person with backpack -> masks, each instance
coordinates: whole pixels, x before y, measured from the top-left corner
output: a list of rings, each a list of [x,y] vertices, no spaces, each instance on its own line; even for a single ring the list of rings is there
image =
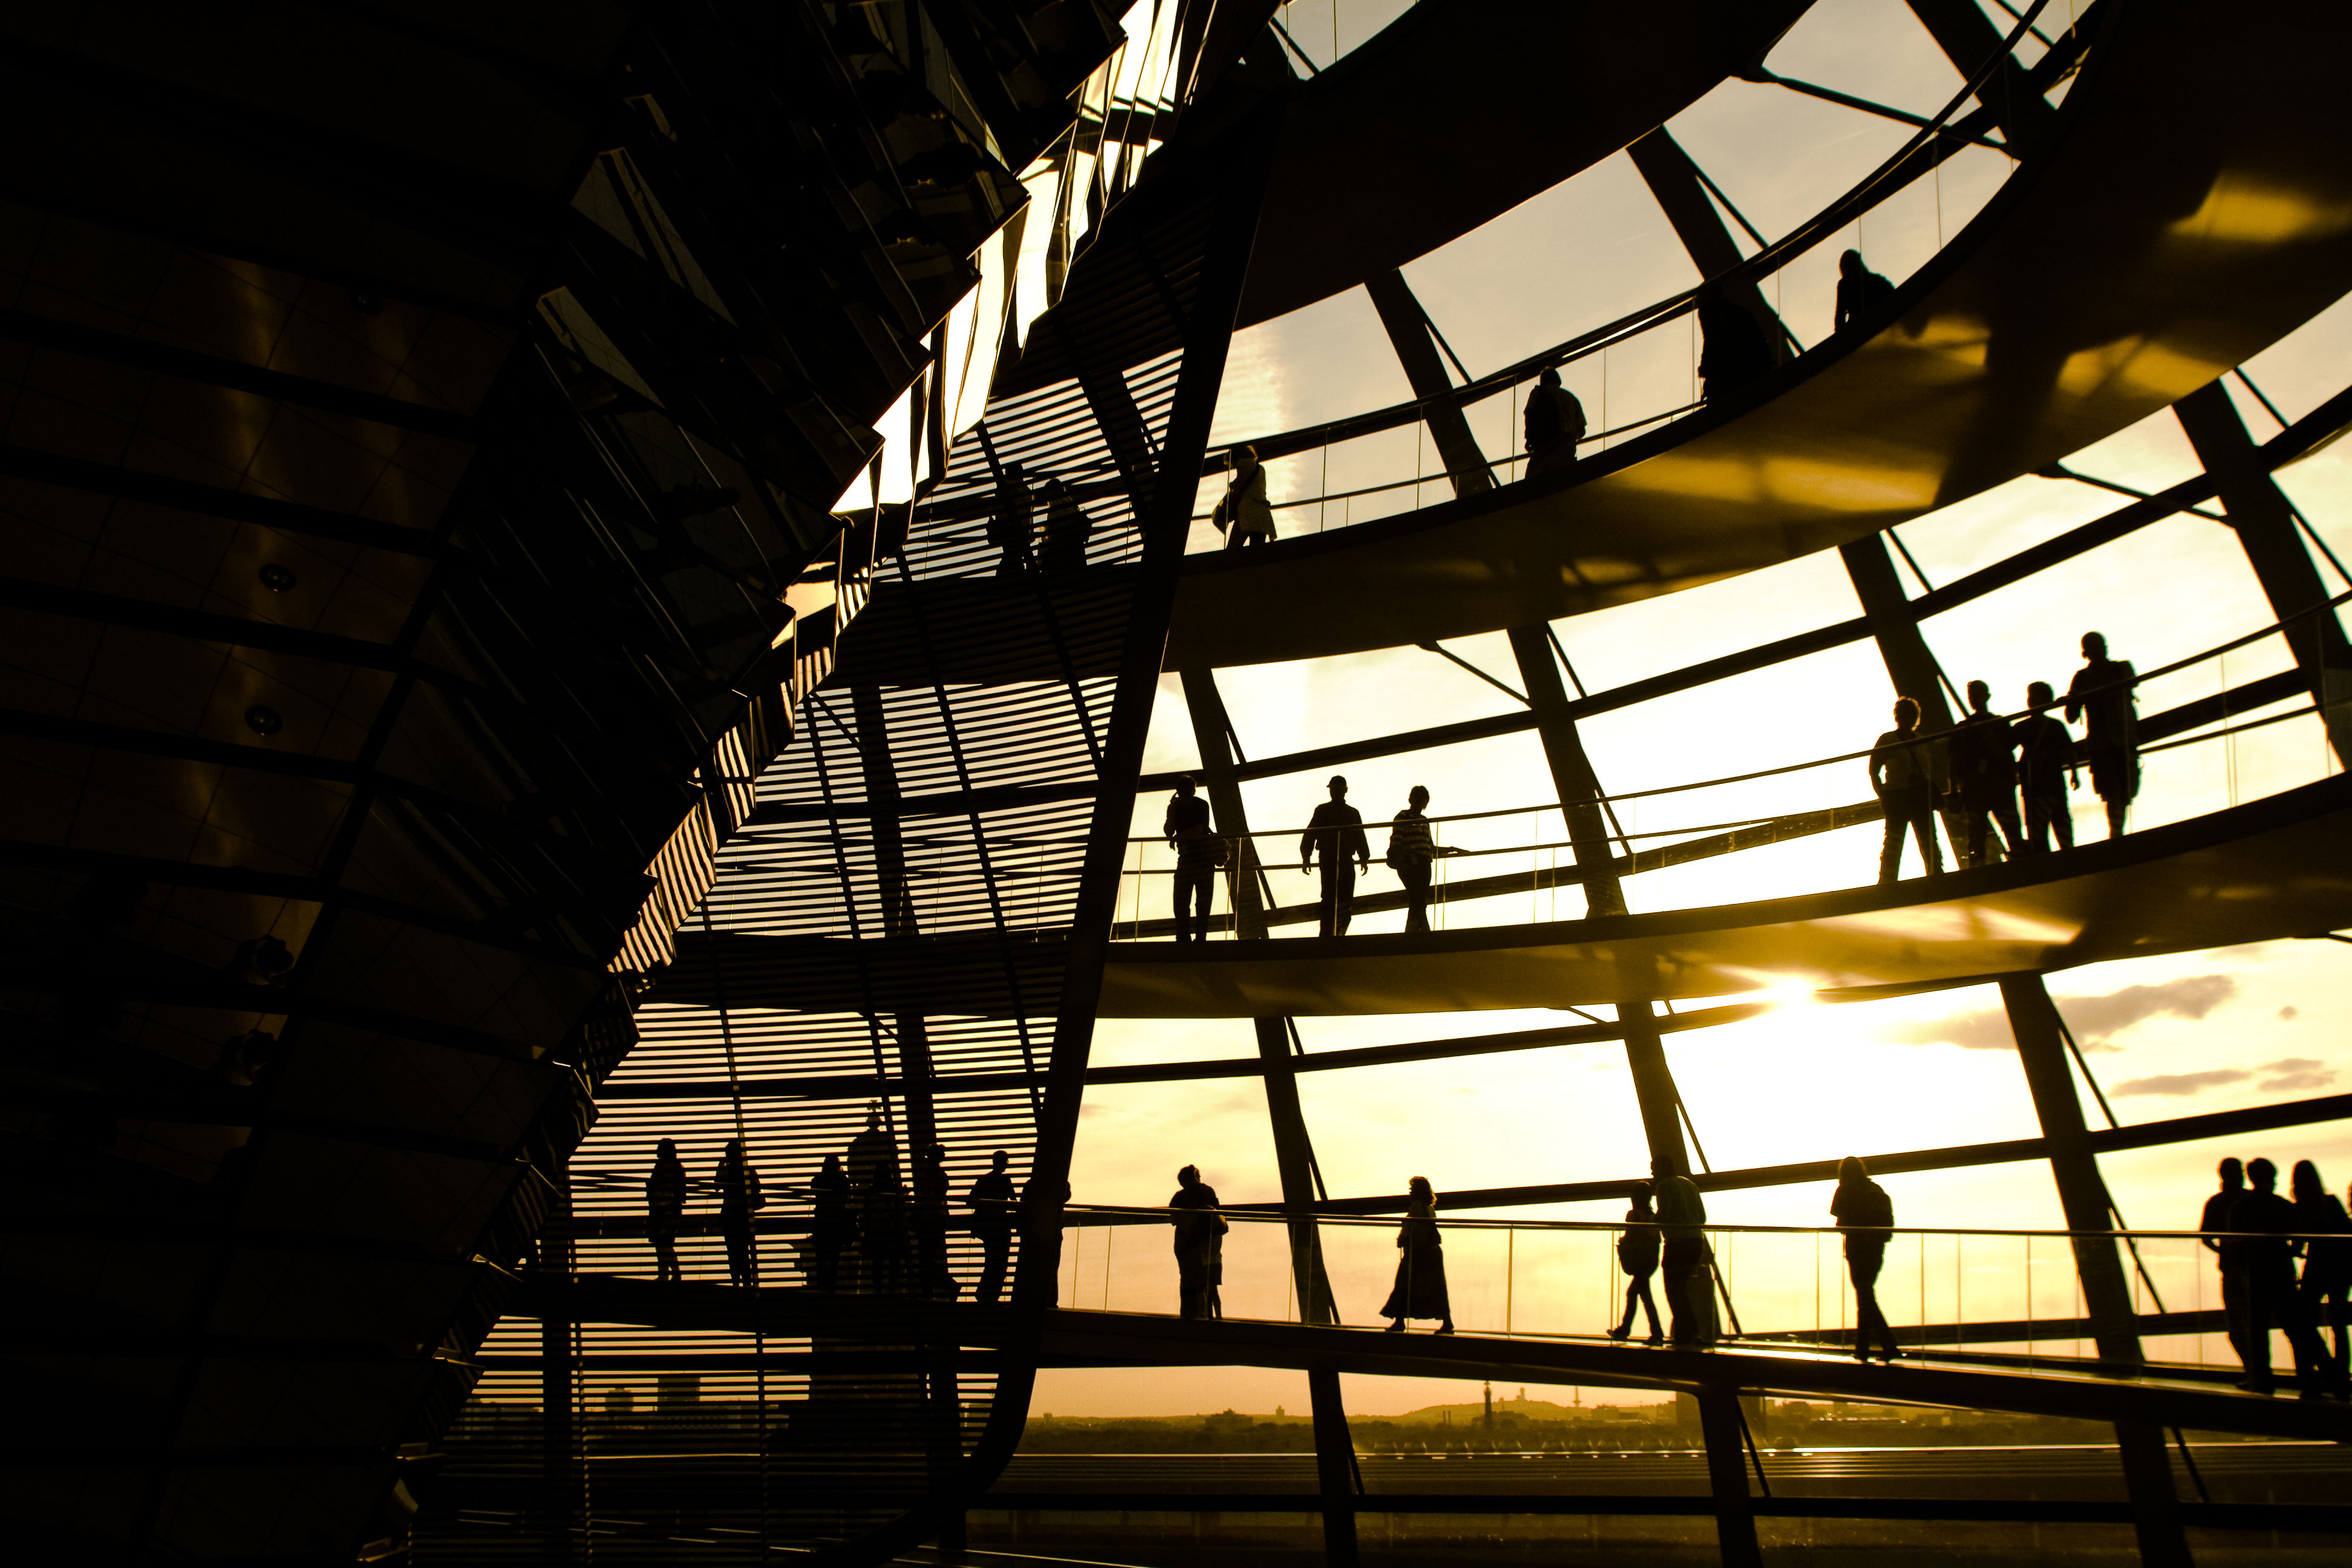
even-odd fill
[[[1610,1339],[1622,1342],[1630,1337],[1637,1308],[1645,1311],[1650,1332],[1645,1343],[1652,1346],[1664,1345],[1665,1338],[1650,1283],[1660,1264],[1661,1235],[1652,1204],[1652,1188],[1647,1183],[1637,1184],[1632,1195],[1632,1205],[1625,1217],[1626,1229],[1616,1243],[1619,1264],[1628,1279],[1622,1321],[1607,1333]]]

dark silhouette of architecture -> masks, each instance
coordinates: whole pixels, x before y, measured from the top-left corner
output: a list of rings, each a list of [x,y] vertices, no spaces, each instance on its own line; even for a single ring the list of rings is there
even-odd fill
[[[1875,1288],[1894,1225],[1893,1205],[1884,1189],[1871,1178],[1861,1158],[1850,1155],[1842,1160],[1830,1210],[1842,1233],[1846,1261],[1856,1300],[1853,1356],[1860,1361],[1869,1361],[1875,1342],[1882,1359],[1891,1363],[1900,1355],[1898,1343],[1876,1300]]]
[[[714,1170],[713,1189],[719,1199],[719,1224],[727,1252],[730,1284],[749,1288],[758,1284],[758,1260],[753,1215],[766,1204],[757,1170],[751,1164],[740,1140],[729,1140]]]
[[[2282,1330],[2290,1344],[2299,1387],[2305,1396],[2320,1396],[2330,1390],[2332,1359],[2309,1315],[2295,1268],[2297,1211],[2294,1203],[2275,1191],[2277,1170],[2271,1161],[2259,1157],[2244,1166],[2249,1188],[2231,1207],[2231,1228],[2242,1235],[2250,1291],[2244,1350],[2248,1352],[2247,1377],[2239,1386],[2262,1394],[2274,1392],[2270,1330]]]
[[[1934,875],[1944,869],[1940,847],[1936,835],[1936,803],[1944,787],[1944,742],[1919,739],[1920,707],[1912,698],[1903,696],[1893,706],[1895,729],[1882,733],[1875,742],[1867,764],[1872,785],[1881,803],[1885,826],[1878,879],[1883,884],[1898,879],[1906,831],[1916,841],[1924,874]]]
[[[1009,1173],[1010,1152],[1000,1149],[992,1153],[990,1169],[975,1179],[966,1196],[971,1214],[970,1231],[982,1245],[982,1261],[973,1298],[982,1306],[996,1304],[1002,1295],[1006,1278],[1014,1227],[1015,1186]]]
[[[1431,897],[1433,858],[1461,854],[1458,848],[1436,845],[1424,814],[1431,797],[1425,786],[1414,785],[1409,794],[1407,807],[1395,814],[1384,861],[1397,874],[1408,895],[1405,931],[1425,933],[1431,930],[1427,912]]]
[[[1178,858],[1172,880],[1176,942],[1208,940],[1217,873],[1230,856],[1225,841],[1213,832],[1210,801],[1197,794],[1193,779],[1179,778],[1166,807],[1162,835]]]
[[[1717,1336],[1714,1300],[1713,1253],[1705,1230],[1706,1214],[1703,1196],[1689,1177],[1662,1162],[1654,1162],[1652,1185],[1663,1241],[1661,1269],[1670,1315],[1670,1339],[1677,1346],[1703,1346],[1713,1343]]]
[[[1775,364],[1775,354],[1758,319],[1748,309],[1728,297],[1718,282],[1709,280],[1697,290],[1696,309],[1702,346],[1697,369],[1706,402],[1714,403],[1738,392],[1770,374]]]
[[[679,1282],[684,1277],[676,1248],[687,1194],[688,1175],[672,1140],[664,1137],[657,1145],[656,1158],[645,1185],[648,1236],[656,1258],[657,1281]]]
[[[1253,446],[1238,447],[1233,457],[1234,469],[1226,492],[1215,509],[1214,521],[1226,533],[1226,548],[1233,549],[1250,543],[1270,543],[1277,534],[1267,493],[1267,474]]]
[[[1344,776],[1335,775],[1328,781],[1329,800],[1317,806],[1300,840],[1301,874],[1313,874],[1319,858],[1320,877],[1318,935],[1328,937],[1346,933],[1351,917],[1357,872],[1370,866],[1369,844],[1359,811],[1345,802],[1349,785]]]
[[[1587,428],[1586,416],[1579,399],[1563,386],[1557,368],[1546,368],[1539,376],[1537,387],[1529,394],[1523,416],[1524,444],[1528,458],[1526,478],[1558,471],[1573,465]]]
[[[1876,317],[1881,309],[1893,299],[1896,289],[1886,278],[1868,269],[1859,250],[1849,248],[1842,253],[1839,263],[1839,279],[1835,294],[1833,331],[1840,331]]]
[[[2299,1159],[2292,1168],[2290,1185],[2297,1231],[2303,1234],[2304,1264],[2300,1279],[2301,1311],[2323,1342],[2333,1333],[2323,1372],[2323,1384],[2340,1398],[2352,1397],[2352,1357],[2347,1357],[2347,1339],[2352,1339],[2352,1326],[2343,1316],[2352,1287],[2352,1218],[2348,1218],[2343,1201],[2328,1191],[2313,1161]]]
[[[1202,1181],[1197,1167],[1188,1164],[1178,1172],[1179,1189],[1169,1200],[1173,1231],[1173,1248],[1179,1269],[1179,1315],[1189,1318],[1221,1318],[1222,1251],[1228,1223],[1217,1213],[1218,1198],[1214,1189]]]
[[[2082,637],[2081,648],[2085,663],[2070,682],[2063,712],[2069,723],[2079,719],[2086,724],[2084,746],[2095,792],[2105,806],[2110,837],[2124,834],[2127,814],[2141,783],[2135,668],[2128,661],[2110,659],[2104,635],[2090,631]]]
[[[1660,1265],[1661,1239],[1648,1184],[1636,1185],[1625,1218],[1626,1229],[1616,1244],[1618,1264],[1627,1279],[1622,1320],[1608,1331],[1611,1339],[1622,1342],[1631,1336],[1637,1308],[1646,1315],[1649,1331],[1645,1343],[1654,1346],[1667,1342],[1650,1284]]]
[[[842,1259],[856,1237],[852,1184],[837,1154],[826,1153],[817,1173],[811,1181],[812,1216],[805,1272],[810,1287],[828,1292],[839,1289]]]
[[[2245,1193],[2242,1161],[2226,1156],[2218,1164],[2219,1189],[2206,1198],[2200,1217],[2200,1245],[2215,1256],[2228,1340],[2250,1377],[2255,1365],[2248,1344],[2252,1320],[2251,1283],[2244,1241],[2228,1234],[2233,1229],[2231,1214],[2235,1205]]]
[[[1446,1279],[1442,1236],[1435,1218],[1436,1204],[1432,1185],[1426,1177],[1416,1175],[1409,1180],[1405,1217],[1397,1237],[1400,1257],[1394,1283],[1378,1315],[1390,1320],[1388,1331],[1403,1332],[1408,1320],[1439,1320],[1438,1334],[1452,1334],[1454,1329]]]
[[[2074,836],[2069,793],[2074,780],[2074,737],[2063,722],[2048,711],[2055,703],[2055,695],[2048,682],[2031,682],[2026,692],[2030,711],[2011,727],[2011,742],[2023,812],[2023,853],[2051,853],[2053,834],[2057,849],[2073,848]]]
[[[1971,680],[1966,689],[1970,711],[1952,731],[1948,744],[1951,784],[1958,794],[1965,825],[1963,863],[1971,866],[1990,864],[1993,857],[1990,826],[1999,825],[2000,848],[2012,857],[2021,852],[2023,839],[2019,819],[2015,738],[2011,723],[1990,710],[1990,690],[1986,681]]]

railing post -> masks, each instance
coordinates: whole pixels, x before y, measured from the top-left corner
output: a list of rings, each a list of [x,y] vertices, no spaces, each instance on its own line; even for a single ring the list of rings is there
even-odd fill
[[[568,1563],[574,1559],[573,1538],[583,1500],[581,1436],[577,1419],[579,1400],[578,1325],[570,1313],[541,1320],[541,1480],[543,1509],[542,1559],[549,1563]],[[569,1282],[574,1268],[568,1162],[553,1171],[555,1190],[545,1226],[537,1240],[537,1270],[551,1282]]]
[[[1614,850],[1599,802],[1601,795],[1597,778],[1577,732],[1545,624],[1510,627],[1508,635],[1562,809],[1591,916],[1622,915],[1627,910],[1616,868]]]
[[[2142,1360],[2126,1276],[2115,1240],[2096,1233],[2113,1228],[2112,1207],[2096,1163],[2067,1058],[2059,1016],[2038,973],[2005,976],[1999,984],[2044,1140],[2072,1245],[2102,1368],[2122,1375],[2137,1371]],[[2115,1427],[2143,1562],[2156,1568],[2188,1568],[2191,1562],[2162,1431],[2147,1423],[2118,1421]]]
[[[2352,755],[2352,647],[2336,615],[2324,607],[2329,595],[2297,531],[2290,505],[2267,469],[2221,382],[2213,382],[2180,401],[2173,410],[2207,471],[2214,478],[2228,517],[2277,621],[2305,617],[2284,634],[2320,710],[2328,739],[2340,763]]]

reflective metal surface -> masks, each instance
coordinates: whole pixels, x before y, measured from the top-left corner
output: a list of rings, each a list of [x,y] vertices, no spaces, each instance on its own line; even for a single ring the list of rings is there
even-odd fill
[[[2277,59],[2352,50],[2352,12],[2336,5],[2279,4],[2222,15],[2176,0],[2151,0],[2118,13],[2067,97],[2056,146],[2020,172],[1944,254],[1903,286],[1900,320],[1873,335],[1823,344],[1730,402],[1550,477],[1332,533],[1189,562],[1167,666],[1227,666],[1330,655],[1470,634],[1622,604],[1763,567],[1860,537],[2047,465],[2162,408],[2270,343],[2336,298],[2352,279],[2352,121],[2330,97],[2273,91]]]

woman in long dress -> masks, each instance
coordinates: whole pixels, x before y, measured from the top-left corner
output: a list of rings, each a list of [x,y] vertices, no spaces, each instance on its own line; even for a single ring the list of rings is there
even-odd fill
[[[1426,1177],[1414,1176],[1410,1180],[1408,1208],[1396,1243],[1402,1251],[1393,1289],[1380,1314],[1391,1320],[1389,1331],[1403,1331],[1407,1319],[1439,1319],[1439,1333],[1454,1333],[1445,1275],[1441,1235],[1434,1218],[1435,1205],[1433,1188]]]

